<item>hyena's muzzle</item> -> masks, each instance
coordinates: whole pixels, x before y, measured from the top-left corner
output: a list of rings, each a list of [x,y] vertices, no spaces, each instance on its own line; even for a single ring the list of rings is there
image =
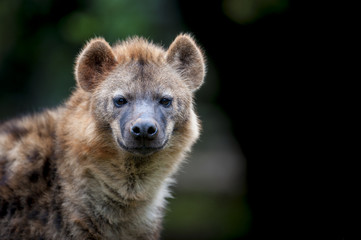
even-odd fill
[[[118,139],[119,145],[124,149],[135,154],[148,155],[164,148],[168,140],[167,128],[169,130],[167,115],[168,109],[167,109],[156,101],[147,99],[143,99],[134,101],[128,105],[126,110],[121,117],[119,121],[122,138],[122,141]]]

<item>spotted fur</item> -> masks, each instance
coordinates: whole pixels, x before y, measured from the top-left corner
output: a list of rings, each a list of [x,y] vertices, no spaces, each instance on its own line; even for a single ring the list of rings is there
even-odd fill
[[[178,36],[167,50],[149,42],[142,38],[133,38],[116,44],[112,47],[102,38],[93,39],[88,42],[76,60],[75,75],[77,86],[69,99],[60,107],[37,114],[8,121],[0,125],[0,239],[121,239],[126,240],[137,239],[152,240],[159,239],[165,199],[169,194],[168,186],[173,183],[173,176],[199,135],[199,122],[193,108],[193,93],[202,84],[205,73],[204,58],[199,48],[189,35],[182,34]],[[138,148],[131,148],[135,144],[140,144],[128,132],[128,126],[142,111],[151,112],[155,117],[159,130],[158,139],[150,141],[147,152],[138,152]],[[113,100],[117,94],[125,95],[129,104],[123,108],[115,107]],[[172,96],[172,105],[167,108],[158,104],[160,97]]]

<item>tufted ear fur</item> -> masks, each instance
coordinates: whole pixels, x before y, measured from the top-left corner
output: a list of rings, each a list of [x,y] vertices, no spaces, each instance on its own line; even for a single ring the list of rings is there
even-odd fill
[[[116,58],[109,44],[102,38],[96,38],[91,40],[84,48],[78,57],[76,63],[75,72],[75,76],[79,86],[86,91],[91,92],[95,89],[98,84],[103,80],[107,73],[111,71],[117,63]]]
[[[192,38],[192,37],[186,34],[180,34],[173,42],[170,46],[167,52],[167,62],[177,69],[177,70],[185,80],[189,88],[193,91],[197,90],[202,84],[205,76],[205,63],[203,55],[201,51]]]

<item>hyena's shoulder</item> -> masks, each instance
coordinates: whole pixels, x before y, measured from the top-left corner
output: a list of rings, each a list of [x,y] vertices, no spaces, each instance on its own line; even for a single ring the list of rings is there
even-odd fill
[[[0,197],[5,198],[11,195],[16,195],[23,196],[27,193],[39,189],[39,185],[42,180],[46,180],[49,173],[50,163],[54,160],[56,139],[56,129],[57,123],[61,110],[49,110],[35,115],[27,116],[5,122],[0,125]]]
[[[40,114],[28,116],[13,120],[8,121],[0,125],[0,230],[0,239],[6,238],[12,235],[21,236],[25,239],[32,235],[54,217],[48,214],[50,208],[57,206],[52,202],[54,192],[55,166],[56,123],[61,110],[47,111]]]

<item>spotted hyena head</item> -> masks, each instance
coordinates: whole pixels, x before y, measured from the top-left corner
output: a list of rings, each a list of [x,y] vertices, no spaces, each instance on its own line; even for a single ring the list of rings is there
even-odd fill
[[[203,82],[205,71],[204,60],[201,52],[191,37],[187,35],[180,35],[174,41],[167,51],[140,38],[135,38],[119,43],[112,47],[102,38],[93,39],[87,44],[78,58],[75,71],[78,86],[91,95],[91,110],[96,121],[101,125],[110,127],[111,131],[109,131],[116,146],[123,150],[138,155],[147,156],[167,147],[177,131],[181,131],[192,115],[192,104],[193,92],[200,87]]]

